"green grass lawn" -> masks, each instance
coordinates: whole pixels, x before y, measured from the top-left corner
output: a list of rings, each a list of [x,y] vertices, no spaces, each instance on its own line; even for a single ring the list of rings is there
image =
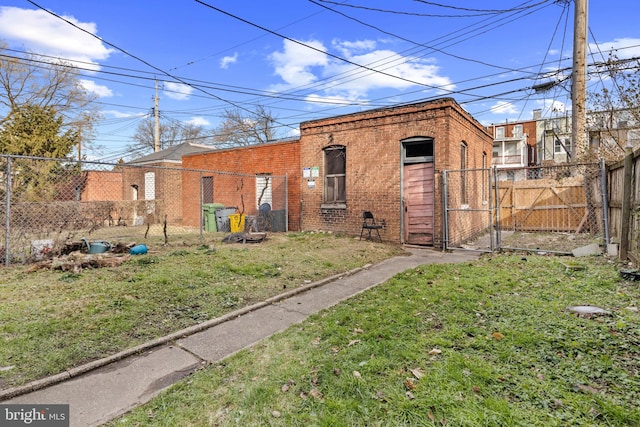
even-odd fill
[[[217,364],[189,376],[143,406],[111,423],[116,426],[437,426],[640,426],[640,316],[637,310],[640,284],[620,280],[616,266],[600,256],[574,259],[585,269],[567,269],[562,258],[542,256],[492,255],[473,263],[423,266],[398,275],[390,281],[323,312]],[[590,318],[578,317],[565,310],[570,305],[594,304],[611,311],[610,315]]]
[[[30,266],[0,268],[0,387],[6,388],[60,372],[88,361],[102,358],[181,329],[222,315],[308,283],[378,261],[403,252],[398,246],[376,244],[352,238],[320,233],[279,233],[270,235],[267,241],[257,244],[225,244],[209,239],[206,245],[197,242],[165,245],[148,241],[152,253],[134,257],[120,266],[76,271],[61,271],[44,269],[30,271]]]

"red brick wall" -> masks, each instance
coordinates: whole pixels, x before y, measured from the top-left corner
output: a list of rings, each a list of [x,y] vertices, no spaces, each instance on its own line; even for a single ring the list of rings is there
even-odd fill
[[[434,138],[434,158],[436,172],[435,219],[435,246],[441,245],[442,221],[440,183],[440,170],[460,168],[460,145],[463,140],[468,144],[468,167],[481,167],[482,153],[486,153],[488,165],[491,160],[492,140],[483,127],[451,99],[442,99],[433,102],[376,110],[302,123],[300,143],[300,167],[320,167],[319,177],[315,179],[315,187],[311,189],[306,178],[302,180],[302,230],[327,230],[359,236],[361,228],[363,210],[371,210],[378,220],[385,220],[386,226],[382,236],[385,241],[402,242],[401,229],[402,216],[400,175],[401,169],[401,140],[411,137],[418,136]],[[347,196],[346,209],[328,209],[322,206],[323,192],[323,149],[332,145],[342,145],[346,147],[346,188]]]
[[[495,137],[495,128],[500,127],[504,127],[505,131],[504,132],[505,137],[510,138],[513,134],[513,129],[515,125],[519,124],[523,126],[523,133],[528,135],[527,141],[528,145],[532,146],[536,146],[537,136],[537,123],[534,119],[530,121],[516,122],[512,123],[498,124],[494,124],[488,127],[488,131],[491,135]]]
[[[233,173],[228,175],[215,173],[214,178],[214,202],[223,201],[225,205],[241,207],[243,200],[247,216],[256,214],[254,203],[256,197],[255,174],[269,174],[275,177],[288,175],[288,194],[284,190],[284,180],[276,178],[272,181],[274,209],[281,208],[287,203],[288,213],[288,229],[294,231],[300,229],[300,140],[291,141],[281,142],[200,153],[183,156],[182,168]],[[197,226],[200,220],[200,173],[184,171],[182,180],[183,184],[182,196],[183,206],[183,219],[186,225]],[[282,200],[285,194],[288,200]],[[240,174],[247,174],[244,178]]]
[[[154,172],[155,182],[155,200],[158,202],[153,212],[153,219],[148,219],[149,221],[158,222],[163,222],[166,214],[168,224],[182,225],[182,195],[181,197],[182,186],[181,182],[182,176],[180,164],[159,162],[151,165],[141,166],[122,166],[122,172],[123,176],[122,189],[123,200],[129,201],[133,200],[133,194],[132,185],[138,186],[138,200],[142,201],[145,200],[145,173],[150,172]],[[144,213],[144,209],[139,209],[136,214],[141,215]],[[137,204],[143,206],[142,202]]]

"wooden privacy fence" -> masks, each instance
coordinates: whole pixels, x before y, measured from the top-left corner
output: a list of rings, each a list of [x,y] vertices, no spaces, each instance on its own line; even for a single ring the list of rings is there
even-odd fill
[[[607,188],[609,199],[609,212],[610,233],[612,241],[621,245],[620,250],[621,259],[629,258],[636,263],[640,262],[640,149],[632,153],[628,153],[626,161],[621,161],[608,167],[607,174]]]
[[[536,179],[520,181],[498,181],[498,201],[500,224],[501,230],[522,231],[569,232],[581,232],[586,231],[597,232],[598,228],[597,215],[597,203],[587,197],[587,183],[584,176],[574,176],[560,179]]]

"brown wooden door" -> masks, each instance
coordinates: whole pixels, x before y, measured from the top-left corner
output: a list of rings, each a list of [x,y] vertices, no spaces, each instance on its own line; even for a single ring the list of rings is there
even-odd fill
[[[433,245],[434,225],[434,163],[420,163],[418,164],[408,164],[404,166],[403,199],[404,197],[404,231],[405,243],[409,244],[426,245]]]

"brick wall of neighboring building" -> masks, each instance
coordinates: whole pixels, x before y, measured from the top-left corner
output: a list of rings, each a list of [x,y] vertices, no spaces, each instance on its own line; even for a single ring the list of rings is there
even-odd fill
[[[138,202],[131,205],[132,212],[122,216],[131,222],[135,217],[145,216],[148,221],[155,223],[164,222],[165,216],[169,224],[182,225],[182,186],[181,182],[182,176],[180,165],[173,162],[158,162],[153,164],[122,167],[123,178],[122,191],[124,201],[134,201],[134,186],[137,190]],[[145,203],[146,184],[144,175],[148,173],[153,173],[153,181],[155,196],[155,203]]]
[[[255,175],[272,175],[273,210],[288,209],[288,229],[294,231],[300,230],[300,147],[299,140],[295,140],[221,150],[183,156],[182,168],[212,171],[213,185],[213,202],[221,202],[227,206],[235,206],[240,209],[244,202],[245,215],[255,215],[257,210],[256,202],[257,198]],[[183,188],[182,192],[183,218],[186,225],[197,226],[200,220],[200,173],[184,172],[183,173]],[[287,176],[288,191],[285,191],[285,182],[283,176]],[[228,172],[231,174],[221,174],[216,172]]]
[[[481,167],[483,153],[489,166],[491,160],[492,140],[483,127],[450,98],[425,103],[382,109],[301,123],[300,154],[300,167],[305,168],[319,168],[318,178],[303,178],[302,188],[302,230],[327,230],[354,235],[361,233],[362,211],[371,210],[379,221],[384,220],[386,227],[382,232],[384,241],[402,242],[401,170],[402,139],[419,136],[434,139],[434,161],[436,173],[435,194],[435,245],[440,247],[442,233],[441,222],[442,216],[439,172],[446,169],[460,169],[461,144],[464,140],[468,146],[468,168]],[[346,146],[346,207],[334,208],[323,205],[324,149],[333,145]]]

